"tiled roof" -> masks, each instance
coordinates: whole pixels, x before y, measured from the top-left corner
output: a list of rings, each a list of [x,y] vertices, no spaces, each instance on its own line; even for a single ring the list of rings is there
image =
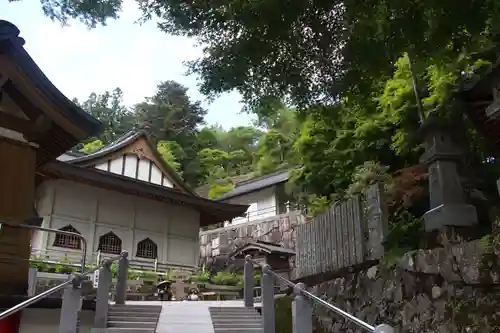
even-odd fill
[[[231,258],[244,257],[246,250],[258,250],[264,252],[268,254],[276,254],[284,256],[291,256],[295,255],[295,251],[291,249],[285,248],[279,245],[280,244],[272,243],[258,240],[254,242],[249,242],[235,250],[235,251],[228,256]]]
[[[216,200],[221,201],[263,189],[278,184],[286,182],[289,180],[289,169],[284,171],[280,171],[267,175],[247,180],[236,184],[236,188],[231,191],[224,194]]]
[[[100,150],[91,154],[86,155],[65,161],[68,163],[80,165],[93,160],[98,159],[112,153],[116,152],[130,144],[140,137],[144,137],[153,152],[157,155],[157,159],[164,167],[168,172],[169,176],[173,178],[177,185],[178,185],[187,192],[193,195],[197,195],[181,178],[173,168],[167,163],[163,159],[159,154],[156,148],[145,131],[142,130],[138,131],[130,131],[125,134],[106,146]]]

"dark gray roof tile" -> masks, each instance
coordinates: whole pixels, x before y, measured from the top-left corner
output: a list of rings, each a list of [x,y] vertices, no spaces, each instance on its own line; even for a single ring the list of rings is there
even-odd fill
[[[255,178],[239,183],[237,183],[235,189],[220,196],[217,200],[220,201],[226,200],[235,197],[246,194],[263,189],[270,187],[274,185],[286,182],[289,180],[289,169],[284,171],[280,171],[267,175]]]

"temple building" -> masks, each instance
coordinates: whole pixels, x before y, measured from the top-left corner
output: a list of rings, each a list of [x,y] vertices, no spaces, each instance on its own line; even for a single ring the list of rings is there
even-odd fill
[[[231,219],[244,213],[248,206],[217,202],[199,197],[190,188],[162,158],[144,131],[128,133],[102,149],[92,154],[77,157],[72,154],[64,154],[54,161],[43,166],[39,172],[40,181],[36,193],[36,208],[46,228],[58,229],[75,232],[82,235],[87,241],[86,262],[95,262],[98,252],[103,256],[114,256],[124,250],[129,251],[132,267],[162,271],[169,269],[195,269],[199,254],[199,227]],[[79,262],[84,250],[80,240],[75,237],[36,231],[32,241],[32,252],[41,257],[57,260],[62,257],[72,262]]]

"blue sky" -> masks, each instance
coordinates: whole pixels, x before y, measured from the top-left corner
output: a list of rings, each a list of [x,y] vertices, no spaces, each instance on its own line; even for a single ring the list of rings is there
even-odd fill
[[[161,80],[174,80],[186,86],[192,99],[202,101],[209,111],[205,121],[211,124],[219,123],[226,128],[239,125],[246,125],[250,123],[250,116],[239,113],[243,105],[239,103],[240,97],[238,93],[225,94],[209,104],[197,89],[197,76],[184,76],[186,69],[182,62],[195,59],[202,55],[202,49],[195,46],[195,41],[184,37],[171,36],[159,31],[153,21],[141,25],[133,23],[141,16],[133,0],[125,1],[123,11],[119,20],[109,22],[107,26],[89,30],[78,22],[71,22],[69,26],[62,27],[59,22],[53,22],[44,16],[39,1],[25,0],[17,2],[1,1],[0,6],[0,18],[14,23],[21,30],[21,35],[26,41],[26,49],[49,78],[68,98],[84,99],[92,92],[99,93],[119,87],[124,91],[125,104],[131,105],[153,94],[156,86]]]

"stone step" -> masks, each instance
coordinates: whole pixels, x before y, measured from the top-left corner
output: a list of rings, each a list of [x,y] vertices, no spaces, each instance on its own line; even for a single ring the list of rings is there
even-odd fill
[[[157,325],[157,322],[138,322],[118,321],[108,321],[107,323],[108,327],[127,328],[131,329],[134,328],[144,328],[155,329]]]
[[[209,315],[213,318],[225,318],[232,319],[245,318],[262,319],[262,316],[257,313],[258,314],[240,314],[226,313],[216,314],[212,313]]]
[[[162,307],[162,305],[137,305],[127,304],[123,305],[119,304],[110,304],[109,308],[124,308],[143,309],[161,309]]]
[[[107,328],[93,328],[91,329],[91,333],[155,333],[155,329],[145,328],[127,328],[113,327],[109,327]]]
[[[225,316],[221,316],[219,317],[215,316],[211,316],[213,321],[222,322],[231,322],[250,321],[262,321],[262,317],[258,316],[247,316],[235,318],[229,318]]]
[[[210,311],[211,314],[232,314],[247,315],[260,314],[256,311],[249,310],[247,311],[237,311],[230,310],[226,311]]]
[[[134,317],[153,318],[158,318],[160,314],[160,313],[143,312],[125,311],[120,311],[114,310],[108,312],[108,317],[114,316],[115,317],[122,317],[120,318],[132,316]]]
[[[260,314],[256,311],[251,310],[245,311],[237,311],[229,310],[227,311],[210,311],[211,314],[232,314],[243,315],[247,315]]]
[[[158,307],[154,306],[148,307],[128,306],[111,306],[109,309],[110,312],[114,311],[121,312],[137,312],[156,313],[160,313],[162,308],[163,307]]]
[[[221,332],[228,333],[251,333],[264,332],[264,329],[260,327],[250,328],[233,328],[235,327],[221,328],[219,327],[215,329],[214,330],[215,333]]]
[[[223,325],[217,324],[213,324],[214,329],[218,329],[221,328],[223,329],[228,328],[232,328],[236,330],[242,329],[263,329],[263,325],[260,323],[256,323],[250,324],[252,323],[248,323],[244,324],[237,324],[239,325],[233,324],[227,324]]]
[[[210,311],[226,311],[230,310],[239,311],[255,311],[255,308],[242,306],[212,306],[208,309],[210,309]]]
[[[137,316],[133,315],[125,317],[123,316],[119,316],[109,315],[108,317],[108,321],[115,322],[152,322],[156,323],[158,320],[158,316],[145,317],[143,316]]]

